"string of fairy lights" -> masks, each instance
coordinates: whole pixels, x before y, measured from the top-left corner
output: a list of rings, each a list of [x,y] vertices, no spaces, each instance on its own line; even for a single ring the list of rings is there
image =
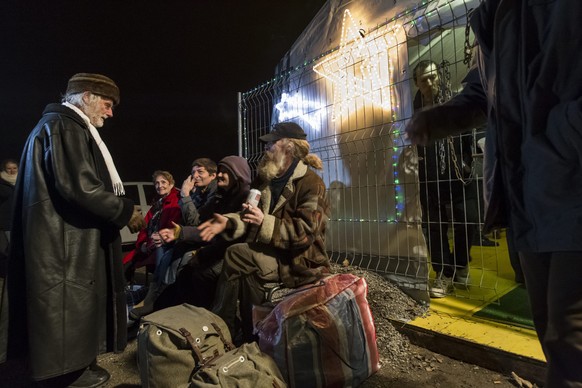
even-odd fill
[[[394,16],[366,32],[357,25],[349,9],[344,10],[341,29],[341,39],[339,45],[307,61],[281,72],[262,84],[242,94],[243,99],[288,80],[293,74],[311,70],[332,83],[334,87],[332,121],[350,114],[350,107],[358,97],[368,103],[390,112],[392,126],[390,131],[392,143],[387,152],[391,153],[391,169],[394,192],[394,213],[385,220],[347,219],[341,218],[336,221],[353,222],[380,222],[395,223],[403,221],[403,215],[405,207],[405,191],[400,181],[399,172],[400,149],[404,144],[398,144],[398,139],[402,139],[397,113],[400,109],[399,100],[394,85],[394,75],[396,70],[393,59],[398,55],[398,42],[406,42],[406,36],[413,32],[418,34],[429,27],[428,19],[438,14],[439,10],[460,0],[425,0],[416,6]],[[285,108],[297,104],[306,104],[301,101],[297,102],[287,93],[282,93],[281,99],[274,107],[280,112],[279,120],[294,118],[297,110],[285,112]],[[408,20],[405,28],[396,21]]]
[[[339,50],[341,46],[337,46],[326,51],[309,60],[303,62],[280,72],[271,78],[251,89],[241,94],[243,98],[247,97],[273,84],[277,84],[282,80],[288,79],[289,76],[296,72],[302,71],[306,68],[310,68],[321,59]],[[386,20],[375,27],[370,29],[369,34],[387,25],[391,24],[397,20],[402,20],[408,16],[416,14],[419,11],[425,10],[430,3],[434,3],[436,0],[424,0],[416,6],[406,10]],[[422,19],[429,18],[438,12],[437,9],[448,5],[448,3],[453,3],[460,0],[448,0],[444,3],[439,1],[440,5],[436,6],[431,10],[426,11],[421,15],[409,22],[412,27],[420,26]]]

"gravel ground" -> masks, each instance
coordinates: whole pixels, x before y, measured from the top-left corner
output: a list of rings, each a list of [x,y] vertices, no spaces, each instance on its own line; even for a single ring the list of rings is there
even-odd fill
[[[431,387],[456,388],[506,387],[527,386],[519,384],[515,378],[459,361],[411,344],[407,337],[403,335],[394,328],[392,321],[406,322],[428,313],[428,306],[419,304],[396,286],[377,274],[360,268],[343,266],[334,266],[334,272],[349,272],[366,279],[368,286],[368,302],[373,315],[376,328],[377,344],[380,357],[381,367],[379,371],[364,382],[360,387],[365,388],[396,387],[401,388]]]
[[[354,267],[342,267],[335,265],[334,272],[349,272],[366,279],[368,286],[368,299],[376,327],[378,349],[380,356],[381,367],[379,371],[364,382],[360,387],[367,388],[394,387],[402,388],[431,387],[467,387],[533,387],[526,381],[522,381],[516,376],[505,376],[495,372],[443,356],[413,345],[409,342],[408,338],[398,332],[391,323],[392,320],[407,321],[428,313],[427,307],[419,304],[378,274]],[[135,360],[137,348],[136,340],[131,340],[126,351],[120,354],[105,354],[98,357],[99,364],[110,372],[112,377],[105,387],[140,387],[139,374]],[[0,387],[29,387],[30,383],[25,383],[22,366],[14,363],[0,364]]]

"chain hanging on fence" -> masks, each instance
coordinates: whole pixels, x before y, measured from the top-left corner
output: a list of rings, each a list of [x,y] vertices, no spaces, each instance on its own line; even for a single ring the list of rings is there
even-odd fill
[[[473,11],[473,9],[470,9],[467,14],[466,21],[465,33],[464,50],[464,58],[463,62],[469,69],[471,66],[472,58],[473,54],[473,50],[476,44],[470,42],[470,33],[471,29],[469,21]]]
[[[442,176],[445,172],[447,167],[446,158],[446,152],[445,141],[448,145],[448,151],[453,164],[456,177],[466,186],[472,181],[474,173],[474,163],[471,163],[471,171],[469,175],[466,179],[463,177],[462,168],[459,164],[456,153],[452,136],[449,136],[444,139],[438,140],[437,144],[438,148],[439,162],[440,172]],[[438,66],[437,69],[441,81],[439,87],[440,88],[437,100],[437,104],[442,104],[451,99],[452,97],[451,76],[449,68],[450,64],[447,60],[443,60]]]

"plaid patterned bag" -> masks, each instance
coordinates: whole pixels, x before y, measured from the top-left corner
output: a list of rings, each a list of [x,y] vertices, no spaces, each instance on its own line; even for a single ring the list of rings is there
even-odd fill
[[[379,369],[379,357],[376,342],[375,326],[367,300],[367,284],[364,279],[351,274],[337,274],[326,278],[316,284],[304,286],[287,295],[266,317],[256,325],[260,348],[274,359],[290,387],[354,387],[359,385],[368,377]]]

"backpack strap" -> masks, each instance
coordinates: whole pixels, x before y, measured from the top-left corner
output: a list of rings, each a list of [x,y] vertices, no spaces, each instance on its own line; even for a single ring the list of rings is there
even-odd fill
[[[202,354],[198,346],[195,342],[190,332],[184,328],[180,328],[179,331],[186,339],[190,345],[195,355],[195,358],[198,364],[204,363],[204,359]]]
[[[220,328],[216,323],[212,322],[211,324],[214,328],[218,334],[221,340],[224,344],[225,346],[225,350],[228,351],[235,349],[237,347],[231,342],[226,340],[226,339],[223,334],[221,329]]]

